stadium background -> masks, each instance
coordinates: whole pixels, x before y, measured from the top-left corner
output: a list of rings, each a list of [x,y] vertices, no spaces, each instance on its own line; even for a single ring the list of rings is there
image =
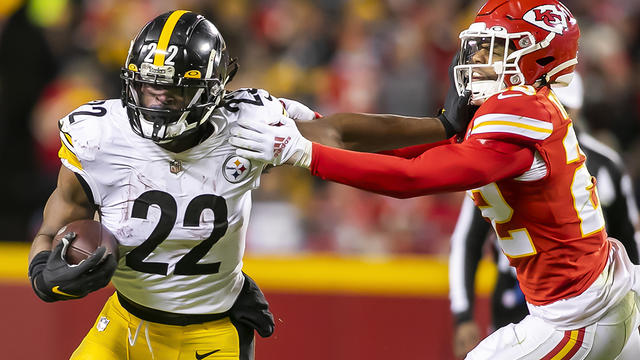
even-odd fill
[[[250,87],[265,88],[275,95],[300,100],[322,113],[345,111],[383,112],[422,116],[435,114],[447,87],[446,70],[457,43],[457,33],[470,22],[483,1],[451,0],[207,0],[127,1],[105,0],[4,0],[0,2],[0,157],[3,170],[0,179],[3,203],[0,212],[0,296],[0,344],[5,359],[64,359],[87,331],[112,288],[90,295],[85,300],[48,305],[38,301],[32,294],[26,276],[28,243],[39,226],[43,204],[54,186],[59,162],[56,120],[86,101],[120,96],[119,71],[132,37],[144,23],[166,10],[182,8],[200,12],[213,21],[226,39],[231,55],[239,58],[240,70],[229,88]],[[278,168],[263,176],[262,187],[255,193],[245,269],[264,288],[279,324],[273,338],[258,341],[258,359],[451,359],[451,322],[448,306],[447,271],[448,239],[455,223],[462,194],[449,194],[406,200],[391,199],[319,181],[294,168]],[[578,19],[582,30],[578,68],[587,86],[583,121],[596,136],[621,152],[638,189],[640,185],[640,140],[640,3],[633,0],[575,0],[564,1]],[[479,321],[487,324],[487,297],[495,270],[487,259],[480,273]]]

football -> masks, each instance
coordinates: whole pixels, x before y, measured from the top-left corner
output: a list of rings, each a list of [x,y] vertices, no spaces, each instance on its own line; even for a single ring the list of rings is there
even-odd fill
[[[53,240],[53,248],[57,245],[65,235],[71,232],[75,232],[76,236],[69,245],[64,256],[68,264],[77,264],[88,257],[100,246],[104,246],[107,250],[105,254],[112,253],[118,260],[118,242],[115,236],[105,227],[101,223],[97,221],[86,219],[71,222],[62,227],[55,236]]]

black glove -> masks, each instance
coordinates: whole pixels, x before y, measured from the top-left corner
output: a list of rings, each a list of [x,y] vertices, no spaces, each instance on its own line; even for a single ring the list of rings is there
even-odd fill
[[[49,302],[74,299],[83,297],[90,293],[106,286],[109,282],[117,267],[117,261],[111,253],[105,256],[106,248],[101,245],[90,257],[76,265],[70,265],[64,260],[63,255],[69,243],[76,237],[75,233],[68,233],[52,251],[42,251],[33,258],[29,266],[29,276],[35,293],[43,300]]]
[[[467,126],[473,117],[479,106],[470,105],[469,101],[471,94],[471,90],[465,90],[461,97],[457,92],[454,74],[454,67],[458,64],[459,53],[456,53],[449,67],[449,86],[444,106],[440,111],[437,117],[442,123],[445,128],[447,139],[456,134],[462,133],[466,130]]]
[[[273,334],[275,326],[273,316],[269,309],[269,305],[264,295],[256,283],[247,275],[243,273],[245,280],[243,287],[236,301],[230,310],[230,316],[233,321],[241,323],[251,329],[255,329],[261,337],[268,337]]]

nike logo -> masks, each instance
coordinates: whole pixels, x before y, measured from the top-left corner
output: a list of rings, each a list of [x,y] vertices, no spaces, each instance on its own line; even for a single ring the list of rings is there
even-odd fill
[[[516,97],[524,95],[522,94],[507,94],[501,93],[499,94],[498,94],[497,98],[500,100],[512,97]]]
[[[61,290],[59,290],[59,286],[54,286],[51,290],[53,293],[65,296],[77,298],[79,296],[66,293]]]
[[[197,351],[195,352],[195,356],[197,360],[201,360],[221,350],[219,349],[206,353],[200,354],[199,355]]]

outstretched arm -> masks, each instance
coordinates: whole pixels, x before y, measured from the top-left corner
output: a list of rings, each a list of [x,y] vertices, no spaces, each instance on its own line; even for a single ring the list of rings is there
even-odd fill
[[[361,189],[399,198],[405,198],[426,195],[435,193],[465,190],[482,186],[492,182],[522,174],[530,167],[533,160],[533,149],[495,140],[485,140],[481,143],[477,141],[468,141],[464,143],[442,145],[428,150],[416,158],[406,159],[385,155],[354,152],[313,144],[310,168],[313,175],[329,180],[356,187]]]
[[[425,118],[385,114],[345,113],[339,113],[308,122],[298,122],[297,125],[302,135],[309,140],[326,145],[356,151],[376,152],[415,145],[436,142],[446,139],[447,135],[444,125],[438,118],[424,117]]]
[[[422,144],[432,143],[451,138],[455,135],[463,133],[478,107],[469,104],[470,91],[462,95],[457,94],[453,70],[458,61],[458,54],[452,60],[449,70],[449,87],[443,108],[436,117],[415,117],[387,114],[339,113],[309,122],[298,122],[297,126],[304,137],[318,143],[339,148],[357,151],[376,152]],[[307,117],[317,117],[318,113],[314,113],[303,105]],[[292,114],[297,114],[300,107],[292,106]],[[298,120],[297,116],[290,116],[294,119]]]
[[[532,148],[497,140],[471,138],[462,143],[444,143],[429,149],[416,157],[410,158],[381,154],[374,154],[344,150],[313,143],[301,136],[292,120],[284,117],[278,126],[258,123],[240,119],[232,129],[229,141],[235,147],[237,156],[277,165],[286,163],[310,169],[312,174],[325,179],[393,197],[404,198],[476,188],[499,180],[520,175],[530,168],[535,153]]]

